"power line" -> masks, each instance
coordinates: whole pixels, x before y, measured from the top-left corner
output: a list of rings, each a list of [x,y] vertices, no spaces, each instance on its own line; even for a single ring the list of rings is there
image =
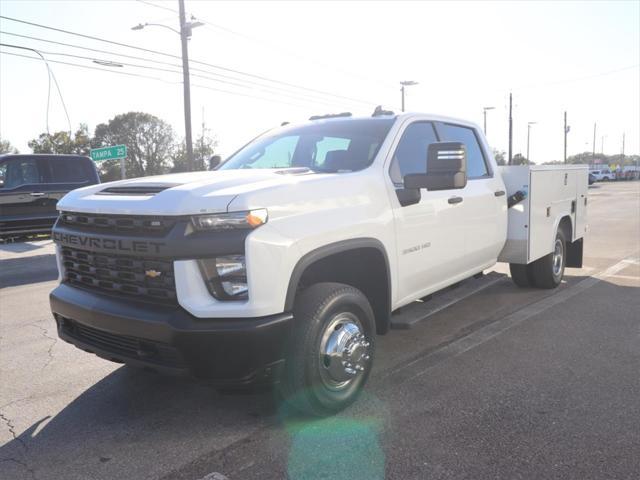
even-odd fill
[[[374,102],[358,99],[321,90],[314,89],[267,77],[237,70],[197,60],[191,60],[192,63],[203,65],[213,68],[261,80],[288,86],[294,88],[321,94],[368,105],[372,105],[376,103]],[[175,55],[160,51],[154,50],[101,38],[45,25],[0,15],[0,18],[7,20],[71,35],[92,40],[111,44],[172,58],[180,59],[180,57]]]
[[[311,94],[306,94],[283,87],[274,86],[223,74],[200,68],[192,68],[192,71],[204,73],[232,81],[225,81],[194,73],[193,76],[210,80],[216,82],[229,84],[244,88],[251,88],[246,85],[256,86],[266,93],[284,96],[300,100],[307,101],[323,105],[333,106],[344,105],[326,98]],[[26,39],[34,40],[68,47],[106,54],[114,56],[118,58],[117,63],[135,68],[151,69],[175,73],[181,73],[178,71],[160,68],[156,68],[145,65],[135,64],[124,62],[119,57],[134,59],[146,62],[177,68],[181,68],[181,66],[173,63],[156,60],[138,56],[124,54],[116,52],[92,48],[25,35],[0,30],[0,34],[4,34]],[[42,51],[48,55],[63,56],[100,62],[113,61],[67,53]],[[236,82],[243,82],[243,84]]]
[[[54,60],[50,60],[47,62],[86,69],[134,77],[159,81],[166,84],[173,85],[178,85],[182,82],[173,82],[157,77],[129,72],[119,71],[90,66],[68,62]],[[200,85],[192,85],[195,87],[219,92],[238,96],[257,99],[274,103],[290,105],[303,109],[308,110],[308,106],[277,100],[271,98],[237,92]],[[41,60],[41,59],[25,55],[1,51],[0,54],[24,58],[32,60]]]
[[[350,72],[342,68],[326,64],[313,59],[309,59],[308,57],[284,47],[271,41],[257,38],[237,31],[209,21],[200,16],[196,16],[197,20],[201,21],[208,26],[250,41],[262,46],[267,44],[272,48],[279,50],[284,53],[300,60],[311,62],[324,68],[329,68],[339,73],[383,86],[387,88],[395,88],[395,85],[384,82],[374,79],[368,78],[358,74]],[[146,0],[135,0],[140,3],[177,14],[179,11],[165,6],[156,4]]]
[[[90,60],[94,62],[104,64],[111,61],[102,59],[64,53],[45,51],[41,52],[48,55],[69,57],[79,59]],[[171,73],[182,74],[181,70],[174,70],[124,62],[118,62],[119,65],[131,67]],[[298,100],[325,105],[335,105],[324,101],[308,100],[307,98],[297,95],[293,95],[285,93],[275,92],[268,90],[262,89],[260,90],[266,93],[289,97]],[[253,88],[241,83],[226,81],[204,75],[196,74],[195,73],[191,76],[215,82],[226,84],[242,88]],[[271,88],[270,87],[259,85],[261,87]],[[174,65],[175,67],[179,67],[178,65]]]
[[[50,67],[48,62],[43,53],[35,49],[27,47],[15,45],[0,43],[1,46],[31,51],[37,54],[45,64],[48,72],[47,106],[46,109],[46,124],[47,134],[50,135],[49,122],[50,98],[51,84],[51,80],[53,77],[54,82],[66,116],[69,128],[69,135],[71,136],[72,129],[70,119],[65,102],[55,75]]]

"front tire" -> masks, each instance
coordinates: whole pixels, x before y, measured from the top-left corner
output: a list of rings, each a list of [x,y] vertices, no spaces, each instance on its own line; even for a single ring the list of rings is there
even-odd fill
[[[294,324],[286,361],[285,370],[280,386],[281,393],[286,401],[302,412],[318,416],[326,416],[342,410],[355,401],[367,380],[371,370],[374,354],[375,321],[371,307],[366,297],[357,289],[347,285],[336,283],[319,283],[309,287],[299,294],[294,307]]]
[[[537,260],[531,264],[533,282],[537,288],[548,289],[556,288],[560,284],[562,280],[566,264],[566,238],[562,229],[559,229],[556,234],[553,251],[549,254]]]

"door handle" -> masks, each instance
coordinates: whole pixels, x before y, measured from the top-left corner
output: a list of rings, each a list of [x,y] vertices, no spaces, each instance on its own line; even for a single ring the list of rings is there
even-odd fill
[[[505,195],[505,191],[501,190],[494,192],[494,196],[498,197],[503,196]]]
[[[31,191],[30,196],[37,197],[43,196],[46,194],[42,192],[32,192]]]
[[[456,196],[448,199],[448,203],[450,204],[454,204],[461,203],[463,200],[463,198],[458,196]]]

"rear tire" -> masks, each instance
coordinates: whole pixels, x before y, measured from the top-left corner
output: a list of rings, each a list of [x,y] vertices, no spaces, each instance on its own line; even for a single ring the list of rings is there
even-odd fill
[[[558,229],[554,245],[554,250],[549,254],[537,260],[531,264],[532,277],[534,283],[537,288],[546,289],[551,289],[555,288],[561,283],[566,265],[566,238],[562,229]]]
[[[316,416],[325,416],[340,411],[356,400],[371,371],[374,353],[375,322],[373,312],[367,298],[357,289],[347,285],[336,283],[319,283],[309,287],[299,294],[294,307],[294,324],[286,359],[285,370],[280,385],[280,390],[285,400],[299,411]]]
[[[522,288],[526,288],[533,287],[534,285],[532,273],[530,265],[516,264],[509,264],[510,272],[513,281],[518,287]]]

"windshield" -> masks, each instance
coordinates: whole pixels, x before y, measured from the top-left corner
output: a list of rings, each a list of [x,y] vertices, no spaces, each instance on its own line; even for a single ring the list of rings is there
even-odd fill
[[[288,128],[259,138],[244,147],[219,167],[220,170],[231,169],[264,169],[304,167],[323,172],[355,171],[365,168],[371,164],[394,121],[394,118],[371,118],[369,119],[356,119],[334,120],[309,124],[304,126]]]

